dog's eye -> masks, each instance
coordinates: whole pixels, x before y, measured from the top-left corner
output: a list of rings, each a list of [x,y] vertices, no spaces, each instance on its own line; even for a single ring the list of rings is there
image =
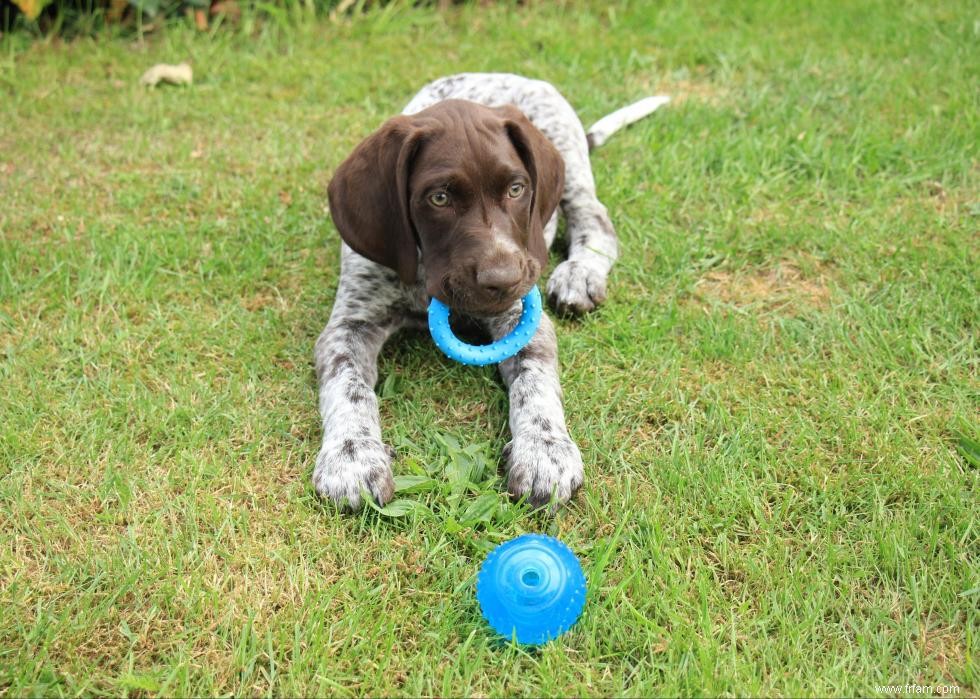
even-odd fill
[[[522,196],[525,190],[525,185],[519,182],[514,182],[516,183],[511,184],[508,190],[508,196],[511,198],[518,198]]]
[[[430,195],[428,199],[433,206],[440,207],[446,207],[449,203],[449,195],[444,191],[440,191]]]

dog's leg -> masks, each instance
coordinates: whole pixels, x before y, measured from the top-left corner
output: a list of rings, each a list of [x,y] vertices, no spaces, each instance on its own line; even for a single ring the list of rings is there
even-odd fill
[[[568,434],[562,403],[562,393],[558,373],[556,336],[550,319],[543,314],[539,328],[529,344],[516,355],[500,364],[500,372],[509,392],[509,422],[512,440],[505,448],[509,492],[515,497],[527,495],[529,502],[536,506],[545,504],[552,500],[555,504],[567,501],[583,481],[583,466],[580,451]],[[511,313],[485,320],[493,338],[498,339],[511,330],[519,318],[519,305]]]
[[[378,504],[386,503],[393,495],[393,478],[390,464],[393,453],[382,443],[377,401],[373,388],[377,380],[377,356],[384,342],[402,323],[401,314],[395,313],[398,283],[394,274],[350,253],[346,259],[331,317],[316,343],[314,355],[319,391],[319,406],[323,427],[323,439],[313,474],[313,484],[318,494],[331,499],[340,506],[355,510],[362,506],[361,489],[367,490]]]
[[[563,144],[561,151],[566,163],[566,178],[561,207],[566,219],[568,246],[568,258],[557,266],[551,275],[547,287],[549,300],[558,312],[580,314],[592,310],[605,299],[607,275],[618,255],[617,237],[605,206],[598,200],[588,156],[588,149],[583,137],[580,144],[577,139],[573,145]]]

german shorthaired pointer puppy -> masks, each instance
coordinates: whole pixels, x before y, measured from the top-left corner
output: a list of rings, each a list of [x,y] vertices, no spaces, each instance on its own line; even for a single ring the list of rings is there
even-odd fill
[[[384,342],[401,327],[425,327],[426,309],[432,296],[479,323],[495,339],[510,331],[520,315],[521,299],[537,281],[548,261],[548,250],[556,234],[559,203],[568,224],[568,258],[556,267],[547,284],[548,299],[559,312],[583,314],[605,299],[607,275],[617,256],[617,238],[605,207],[597,198],[589,160],[589,144],[598,145],[615,130],[652,112],[667,98],[649,98],[604,118],[587,135],[571,106],[551,84],[508,74],[462,74],[437,80],[423,88],[402,112],[361,143],[339,168],[329,186],[330,213],[343,241],[339,286],[331,316],[314,349],[324,437],[312,477],[316,492],[347,508],[358,510],[365,490],[381,505],[393,497],[392,450],[383,443],[376,396],[377,356]],[[537,505],[567,501],[583,481],[582,458],[565,425],[554,329],[546,315],[530,344],[499,366],[509,392],[511,441],[505,449],[509,493]]]

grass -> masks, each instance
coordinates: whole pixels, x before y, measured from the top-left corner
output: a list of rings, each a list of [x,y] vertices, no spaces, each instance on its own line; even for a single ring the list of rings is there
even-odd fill
[[[275,22],[201,36],[178,26],[141,41],[105,34],[68,43],[6,35],[0,51],[0,694],[279,695],[878,695],[882,684],[956,685],[961,696],[978,693],[980,550],[978,522],[978,119],[976,6],[963,2],[763,3],[613,2],[431,10],[399,4],[348,24]],[[552,80],[590,123],[612,109],[657,90],[675,95],[675,104],[619,135],[592,157],[599,190],[618,227],[624,251],[603,310],[582,321],[558,321],[566,413],[586,462],[587,484],[572,504],[551,520],[506,501],[495,465],[506,435],[504,397],[494,370],[465,368],[441,358],[424,335],[402,335],[383,350],[379,388],[386,439],[398,449],[399,515],[340,515],[314,497],[309,479],[320,436],[310,352],[335,294],[339,242],[326,213],[325,184],[342,157],[431,77],[463,70],[511,70]],[[581,622],[564,639],[533,652],[497,642],[481,620],[473,592],[477,566],[488,547],[529,530],[560,535],[580,556],[589,580],[589,602]],[[193,88],[142,90],[136,80],[149,64],[187,59],[196,67]]]

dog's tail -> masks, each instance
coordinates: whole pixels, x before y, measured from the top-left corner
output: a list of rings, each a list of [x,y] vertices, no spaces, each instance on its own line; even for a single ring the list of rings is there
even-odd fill
[[[615,111],[596,122],[587,132],[587,138],[590,150],[597,148],[607,141],[615,132],[647,116],[670,101],[670,97],[662,95],[648,97],[621,109]]]

